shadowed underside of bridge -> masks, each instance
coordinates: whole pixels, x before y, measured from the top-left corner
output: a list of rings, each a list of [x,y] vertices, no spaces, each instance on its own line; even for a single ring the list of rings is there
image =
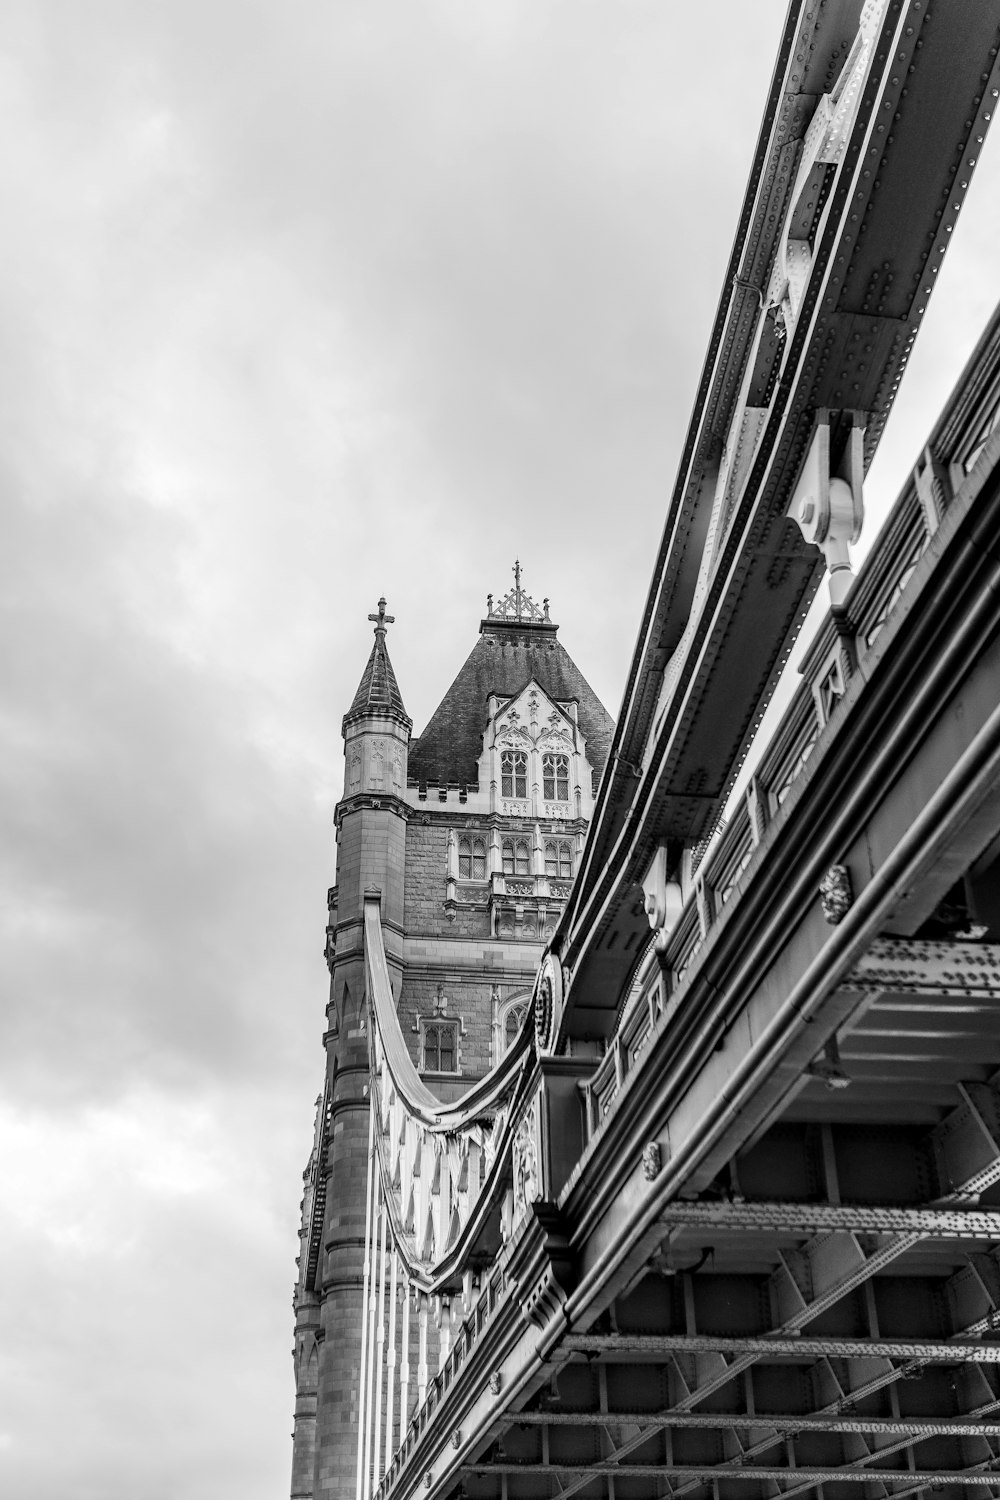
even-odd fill
[[[697,1497],[1000,1495],[1000,317],[994,318],[861,573],[849,573],[847,547],[861,519],[864,479],[996,101],[1000,4],[836,3],[792,4],[737,238],[583,868],[535,984],[533,1021],[500,1069],[457,1104],[438,1107],[414,1073],[398,1033],[376,895],[364,912],[373,1099],[367,1246],[366,1412],[359,1437],[358,1494],[512,1500],[530,1497]],[[737,782],[746,747],[825,564],[834,605],[803,661],[801,684],[745,783]]]

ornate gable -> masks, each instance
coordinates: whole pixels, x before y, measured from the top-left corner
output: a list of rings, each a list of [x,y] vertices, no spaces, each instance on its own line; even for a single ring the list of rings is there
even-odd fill
[[[533,677],[509,699],[491,695],[479,766],[479,786],[491,788],[494,810],[505,816],[536,819],[571,820],[589,816],[592,804],[592,771],[586,752],[586,741],[577,721],[575,701],[558,702]]]

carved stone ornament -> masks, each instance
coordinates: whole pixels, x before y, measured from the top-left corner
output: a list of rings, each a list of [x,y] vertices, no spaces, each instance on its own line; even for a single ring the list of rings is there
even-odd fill
[[[832,926],[840,923],[853,903],[854,895],[849,868],[843,865],[832,865],[819,886],[820,903],[824,918]]]
[[[545,1051],[550,1044],[553,1016],[552,976],[543,969],[536,986],[534,1001],[534,1020],[536,1043],[539,1051]]]
[[[491,1373],[488,1380],[488,1384],[490,1392],[495,1395],[499,1394],[501,1387],[501,1376],[500,1372],[496,1371]]]
[[[538,606],[521,587],[521,569],[518,559],[512,570],[515,577],[515,587],[498,602],[494,604],[493,595],[488,596],[488,617],[512,621],[525,621],[537,623],[550,623],[548,598],[543,600],[542,606]]]
[[[661,1149],[659,1143],[655,1141],[650,1141],[644,1146],[642,1156],[642,1169],[645,1180],[652,1181],[658,1176],[662,1165]]]
[[[530,734],[526,729],[504,725],[499,731],[497,737],[497,745],[502,748],[522,746],[530,750],[533,742]]]
[[[384,771],[386,755],[385,740],[379,740],[374,743],[371,756],[370,781],[370,786],[381,788],[384,784]]]
[[[536,1202],[518,1239],[512,1247],[507,1264],[508,1280],[523,1314],[537,1328],[551,1327],[553,1319],[563,1318],[566,1300],[577,1280],[575,1261],[566,1228],[554,1203]]]
[[[516,1228],[526,1216],[531,1206],[541,1194],[538,1165],[537,1144],[537,1097],[530,1103],[516,1129],[512,1145],[513,1189],[513,1203],[512,1228]]]
[[[561,1014],[564,989],[563,975],[559,959],[552,953],[548,953],[543,960],[536,982],[533,1002],[536,1049],[540,1054],[551,1051],[555,1043],[558,1023]]]

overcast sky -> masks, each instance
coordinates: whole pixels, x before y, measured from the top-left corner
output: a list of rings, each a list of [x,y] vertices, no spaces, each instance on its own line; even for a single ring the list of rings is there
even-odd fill
[[[487,592],[504,593],[519,554],[528,591],[549,598],[565,644],[615,713],[739,208],[785,7],[781,0],[602,0],[86,0],[6,0],[0,56],[0,195],[0,479],[4,520],[0,705],[0,1176],[0,1491],[21,1500],[270,1500],[287,1495],[292,1407],[291,1306],[301,1178],[322,1071],[325,890],[334,877],[332,811],[341,787],[340,723],[371,646],[367,615],[383,592],[395,617],[389,651],[418,732],[474,643]],[[1000,291],[1000,143],[988,144],[869,487],[874,508],[894,493]]]

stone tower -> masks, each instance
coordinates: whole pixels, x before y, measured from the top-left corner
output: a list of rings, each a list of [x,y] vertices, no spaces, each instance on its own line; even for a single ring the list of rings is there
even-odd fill
[[[363,901],[365,889],[379,889],[387,925],[402,932],[407,807],[403,799],[411,721],[406,714],[386,646],[387,616],[383,597],[374,616],[375,641],[355,696],[342,724],[345,752],[344,797],[335,810],[338,884],[328,892],[327,957],[331,978],[325,1039],[327,1056],[325,1089],[318,1108],[316,1141],[307,1171],[303,1212],[323,1223],[322,1244],[303,1241],[296,1301],[295,1363],[297,1392],[293,1456],[292,1497],[339,1497],[354,1493],[354,1475],[343,1456],[356,1447],[357,1385],[362,1320],[364,1220],[369,1149],[368,1056],[364,1011]]]
[[[521,587],[521,567],[515,563],[515,587],[496,604],[490,595],[477,642],[419,739],[414,740],[386,647],[385,601],[380,599],[372,653],[344,722],[345,793],[337,809],[337,885],[330,891],[327,954],[331,974],[325,1090],[318,1107],[315,1144],[305,1176],[294,1351],[297,1387],[292,1500],[345,1500],[356,1495],[367,1188],[370,1152],[369,1068],[363,927],[365,894],[377,890],[392,990],[410,1057],[425,1083],[441,1101],[455,1101],[499,1061],[516,1036],[526,1010],[536,969],[570,890],[613,728],[611,719],[558,639],[558,627]]]

